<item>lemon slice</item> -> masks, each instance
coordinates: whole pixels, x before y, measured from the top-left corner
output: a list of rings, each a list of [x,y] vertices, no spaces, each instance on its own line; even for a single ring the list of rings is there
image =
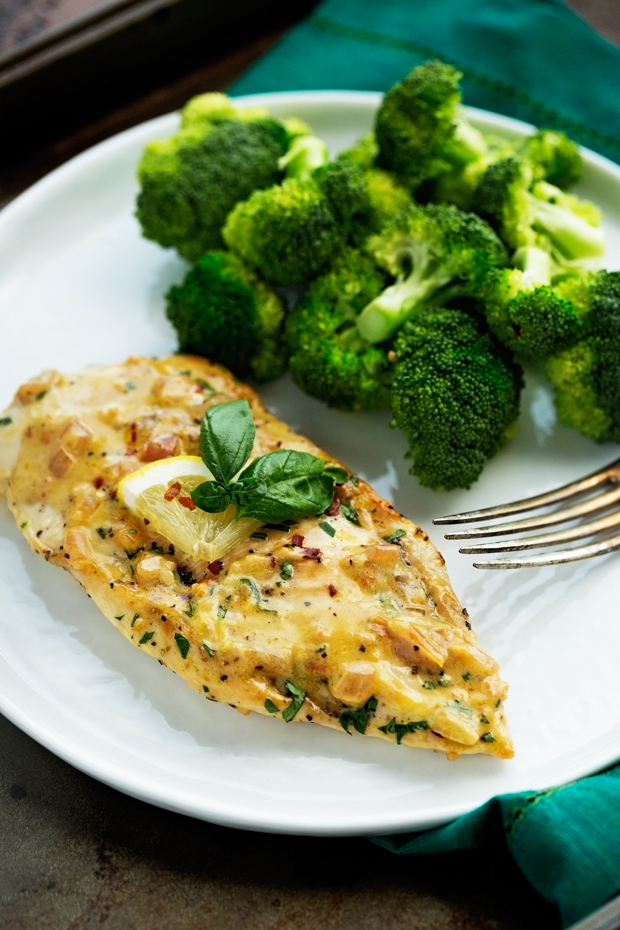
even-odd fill
[[[193,490],[207,479],[213,480],[213,476],[200,457],[194,456],[178,456],[152,462],[125,477],[119,484],[118,495],[122,503],[134,514],[149,521],[153,528],[194,559],[210,562],[223,558],[237,543],[246,538],[260,525],[259,521],[246,518],[237,521],[233,518],[237,509],[232,505],[222,513],[212,514],[185,506]],[[170,488],[169,499],[165,496]],[[180,487],[177,493],[177,483]]]

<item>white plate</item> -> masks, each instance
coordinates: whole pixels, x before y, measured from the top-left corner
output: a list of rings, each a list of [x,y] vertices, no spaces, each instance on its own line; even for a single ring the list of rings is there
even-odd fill
[[[174,675],[125,643],[68,575],[34,557],[2,503],[0,517],[0,710],[27,733],[71,764],[130,795],[176,811],[223,824],[261,830],[316,834],[351,834],[424,828],[445,822],[500,793],[539,788],[579,777],[614,762],[620,755],[620,682],[614,657],[620,655],[620,620],[615,581],[620,565],[619,556],[546,570],[491,573],[476,571],[438,531],[430,531],[447,558],[456,591],[468,609],[485,648],[499,659],[511,688],[507,711],[517,754],[513,761],[468,756],[449,764],[443,756],[308,726],[296,727],[256,715],[244,718],[229,707],[209,704]],[[18,198],[0,214],[0,408],[8,403],[18,383],[49,366],[69,372],[86,365],[118,362],[131,353],[156,354],[174,350],[175,337],[163,314],[163,293],[183,276],[185,265],[172,253],[142,239],[133,214],[136,163],[145,142],[174,132],[178,117],[169,115],[122,133],[72,160]],[[472,491],[436,494],[420,488],[407,473],[404,438],[389,428],[389,412],[348,415],[329,411],[283,379],[262,389],[262,396],[275,413],[364,476],[403,512],[429,529],[432,517],[531,494],[580,476],[617,456],[617,446],[600,447],[556,425],[547,389],[537,376],[529,377],[518,438],[491,462]],[[351,92],[303,92],[241,98],[240,103],[267,104],[276,115],[303,117],[337,151],[370,127],[379,94]],[[581,192],[604,206],[611,268],[620,252],[620,168],[587,151]],[[483,129],[515,135],[528,133],[525,124],[480,111],[470,111],[474,122]]]

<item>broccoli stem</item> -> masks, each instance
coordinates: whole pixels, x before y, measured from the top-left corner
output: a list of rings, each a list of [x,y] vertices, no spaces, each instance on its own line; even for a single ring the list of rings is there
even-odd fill
[[[402,274],[393,285],[389,286],[363,309],[357,320],[357,328],[362,337],[370,344],[380,343],[394,335],[403,323],[423,307],[430,296],[450,281],[451,277],[441,265],[437,266],[433,260],[429,249],[422,243],[412,243],[409,248],[400,258],[401,267],[410,260],[412,269],[409,275]]]
[[[482,133],[469,122],[464,110],[461,110],[458,114],[453,139],[459,158],[466,164],[483,159],[488,155],[488,145]]]
[[[550,284],[552,275],[551,268],[551,257],[547,252],[534,246],[525,246],[516,250],[513,257],[513,264],[515,268],[519,269],[523,272],[522,285],[524,289],[532,289],[536,287]]]
[[[307,181],[317,169],[327,163],[329,159],[329,151],[324,141],[314,135],[296,136],[287,152],[278,161],[278,167],[285,172],[286,177],[292,177]]]
[[[532,225],[537,231],[545,233],[562,256],[569,260],[599,257],[604,253],[604,237],[601,229],[591,225],[574,213],[567,207],[541,199],[529,194],[535,217]]]

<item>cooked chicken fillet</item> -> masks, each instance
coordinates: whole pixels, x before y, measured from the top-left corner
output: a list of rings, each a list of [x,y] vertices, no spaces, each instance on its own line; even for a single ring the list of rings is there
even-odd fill
[[[211,701],[224,702],[247,714],[251,711],[378,736],[392,742],[444,752],[452,759],[463,753],[489,753],[506,759],[514,755],[502,708],[508,687],[498,676],[498,663],[482,650],[466,613],[452,591],[443,559],[422,529],[401,516],[363,481],[352,479],[338,489],[328,515],[303,519],[291,527],[264,527],[216,563],[196,562],[120,504],[116,490],[121,479],[150,461],[183,454],[197,455],[200,422],[208,406],[244,397],[250,401],[257,429],[254,456],[284,447],[330,457],[267,412],[254,392],[223,369],[198,358],[177,355],[156,360],[134,356],[123,364],[87,370],[69,377],[50,370],[22,386],[0,421],[0,489],[31,547],[45,559],[68,570],[99,606],[106,618],[135,646],[153,656]]]

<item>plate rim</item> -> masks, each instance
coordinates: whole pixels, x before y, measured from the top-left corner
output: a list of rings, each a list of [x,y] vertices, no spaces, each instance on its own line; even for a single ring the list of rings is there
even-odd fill
[[[271,812],[264,818],[257,809],[253,820],[248,819],[247,809],[235,803],[218,801],[218,809],[197,809],[193,803],[184,803],[182,791],[175,792],[172,785],[164,792],[161,782],[144,781],[139,772],[126,773],[120,764],[105,758],[105,753],[80,752],[80,742],[68,740],[60,730],[50,733],[33,715],[3,691],[0,675],[0,710],[12,723],[47,749],[82,772],[132,797],[178,813],[226,826],[261,832],[274,832],[321,836],[349,836],[370,833],[393,833],[418,831],[442,824],[474,809],[469,802],[459,802],[436,805],[429,810],[415,812],[415,823],[403,822],[402,815],[388,816],[385,812],[376,816],[368,809],[363,825],[352,823],[350,814],[338,821],[331,812],[328,819],[322,821],[319,814],[294,823],[285,809],[282,819]],[[135,137],[169,128],[179,111],[172,111],[117,133],[81,152],[46,175],[7,204],[0,212],[0,233],[4,232],[23,212],[36,206],[38,200],[54,193],[54,189],[91,160],[124,147]],[[383,95],[376,91],[323,90],[319,91],[290,91],[243,95],[233,98],[240,106],[305,103],[337,106],[376,107]],[[472,119],[516,135],[528,135],[536,128],[531,124],[479,108],[465,107]],[[595,773],[611,764],[609,751],[600,750],[595,761],[576,762],[561,776],[564,782]],[[609,159],[585,147],[580,147],[585,161],[612,175],[620,184],[620,167]],[[0,654],[0,665],[20,677],[7,658]],[[42,695],[22,678],[24,685],[40,700]],[[484,790],[476,806],[490,799]],[[549,786],[549,780],[543,778],[538,788]],[[614,761],[620,757],[620,743]],[[55,706],[50,702],[51,712],[56,712]]]

